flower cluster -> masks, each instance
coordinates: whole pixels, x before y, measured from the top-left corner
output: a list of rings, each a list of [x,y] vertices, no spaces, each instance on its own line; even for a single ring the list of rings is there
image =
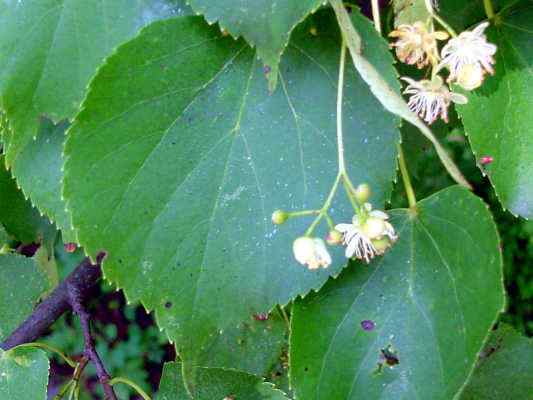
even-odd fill
[[[363,260],[368,263],[375,257],[384,254],[394,243],[398,237],[392,224],[388,221],[389,217],[385,212],[378,210],[373,210],[371,204],[366,202],[370,196],[370,190],[367,184],[361,184],[351,194],[357,205],[355,210],[356,214],[353,218],[351,223],[342,223],[334,226],[329,220],[331,229],[326,240],[312,236],[310,231],[304,236],[297,238],[293,244],[293,251],[295,259],[301,264],[307,266],[309,270],[316,270],[320,268],[327,268],[333,261],[325,243],[332,246],[337,245],[346,245],[345,254],[346,258]],[[282,224],[294,216],[317,214],[319,219],[324,210],[313,210],[301,212],[288,213],[278,209],[271,217],[274,224]]]
[[[485,22],[477,26],[471,31],[465,31],[457,35],[449,28],[451,37],[439,53],[437,41],[443,41],[449,38],[448,33],[434,30],[432,18],[426,23],[418,21],[411,25],[401,25],[389,35],[397,40],[390,46],[396,49],[396,55],[400,61],[422,68],[430,66],[432,70],[432,78],[416,81],[407,77],[401,78],[409,84],[403,93],[410,95],[408,103],[410,110],[417,114],[429,124],[434,123],[439,117],[448,122],[448,109],[451,103],[464,104],[468,101],[465,96],[452,92],[447,84],[453,83],[469,91],[478,88],[483,82],[487,74],[494,74],[493,66],[495,62],[494,58],[497,48],[494,44],[488,42],[485,31],[489,24]],[[443,78],[438,74],[447,69],[449,73],[445,84]]]
[[[347,258],[354,258],[370,262],[375,256],[384,254],[387,249],[398,239],[393,226],[388,221],[389,217],[385,212],[378,210],[372,210],[371,203],[365,203],[361,208],[361,212],[353,217],[351,224],[339,224],[335,226],[335,230],[342,233],[343,237],[343,243],[346,247],[345,254]]]

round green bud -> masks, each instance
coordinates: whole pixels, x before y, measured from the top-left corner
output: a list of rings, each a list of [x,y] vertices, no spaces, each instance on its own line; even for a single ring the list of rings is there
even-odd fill
[[[286,212],[282,210],[276,210],[272,215],[272,222],[277,225],[280,225],[287,221],[289,217],[289,214]]]
[[[363,204],[367,202],[371,195],[370,185],[366,184],[361,184],[357,186],[357,187],[354,194],[357,201],[361,204]]]
[[[330,230],[326,238],[326,242],[330,245],[335,246],[333,245],[338,245],[342,244],[343,240],[343,234],[340,232],[336,230]]]

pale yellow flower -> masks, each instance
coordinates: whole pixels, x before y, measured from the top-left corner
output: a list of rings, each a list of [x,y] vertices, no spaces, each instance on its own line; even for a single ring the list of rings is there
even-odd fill
[[[439,59],[437,40],[447,40],[448,34],[442,31],[429,32],[425,24],[421,22],[416,22],[412,25],[404,24],[398,26],[396,30],[392,31],[388,36],[397,38],[396,42],[390,45],[396,49],[396,54],[399,60],[410,65],[416,65],[419,69],[429,64],[434,65],[438,63]]]

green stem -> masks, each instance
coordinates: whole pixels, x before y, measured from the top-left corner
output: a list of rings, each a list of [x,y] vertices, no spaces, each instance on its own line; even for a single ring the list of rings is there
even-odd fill
[[[338,188],[341,178],[341,174],[339,173],[336,178],[334,183],[323,206],[320,211],[319,215],[315,219],[309,227],[305,233],[305,236],[311,236],[314,230],[321,220],[327,213],[330,207],[335,194]]]
[[[46,344],[37,342],[34,342],[30,343],[25,343],[17,346],[14,348],[37,348],[51,352],[56,354],[62,358],[67,364],[73,368],[76,368],[77,364],[76,362],[67,356],[62,352],[56,348]]]
[[[373,0],[371,1],[372,7],[372,14],[375,28],[380,35],[382,31],[381,29],[380,10],[379,4],[379,0]]]
[[[484,2],[484,4],[485,12],[488,18],[490,19],[494,18],[495,14],[493,5],[491,0],[483,0]]]
[[[337,99],[336,113],[337,135],[338,164],[340,174],[345,174],[346,172],[344,156],[343,133],[343,123],[342,119],[343,100],[344,78],[345,73],[346,45],[343,38],[341,46],[340,62],[339,71]]]
[[[435,19],[440,25],[446,29],[449,34],[453,37],[457,37],[457,34],[453,28],[447,23],[438,15],[436,13],[432,13],[431,15],[433,19]]]
[[[411,208],[415,208],[417,203],[415,195],[407,168],[404,155],[403,150],[400,144],[398,142],[397,146],[399,157],[399,165],[400,169],[405,190],[407,195],[409,206]]]
[[[320,213],[320,210],[302,210],[304,211],[299,211],[291,212],[287,213],[289,217],[289,218],[296,217],[314,215],[316,215]]]
[[[126,378],[120,377],[116,377],[110,380],[109,384],[112,386],[118,383],[126,384],[126,385],[131,387],[132,388],[145,400],[151,400],[150,396],[139,386],[133,382]]]
[[[67,392],[75,382],[72,380],[70,380],[70,381],[66,383],[54,397],[53,400],[58,400],[63,399],[63,398]]]
[[[329,215],[327,212],[326,212],[324,216],[327,222],[328,226],[331,229],[329,230],[334,230],[335,228],[335,224],[333,220]]]

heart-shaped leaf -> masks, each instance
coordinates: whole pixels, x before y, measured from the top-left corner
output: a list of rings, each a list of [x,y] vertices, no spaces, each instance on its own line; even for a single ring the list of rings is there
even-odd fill
[[[294,305],[290,346],[291,378],[297,397],[308,400],[331,399],[396,399],[400,398],[446,400],[454,398],[469,377],[489,330],[503,306],[502,263],[495,226],[485,204],[465,189],[455,186],[442,191],[420,202],[415,211],[399,210],[391,212],[392,222],[399,234],[399,240],[388,253],[368,266],[352,265],[338,278],[327,283],[320,292],[311,294]]]
[[[464,122],[465,130],[469,137],[472,148],[481,167],[488,175],[495,188],[497,194],[504,206],[514,213],[527,218],[533,217],[533,176],[530,172],[533,168],[533,115],[530,111],[533,107],[533,33],[531,22],[533,18],[533,5],[530,4],[500,18],[498,25],[489,31],[489,40],[499,45],[496,57],[495,76],[487,79],[481,88],[470,94],[468,104],[458,107],[458,111]],[[490,164],[482,160],[491,160]]]
[[[6,115],[9,127],[3,131],[4,150],[7,164],[25,194],[39,210],[53,220],[63,232],[65,240],[74,242],[75,238],[70,230],[70,222],[60,192],[63,132],[67,123],[63,121],[55,128],[45,116],[56,122],[71,118],[75,115],[84,96],[87,85],[103,60],[119,44],[133,37],[140,28],[154,20],[191,13],[182,0],[29,0],[24,2],[12,1],[0,3],[0,105]]]
[[[270,216],[277,207],[289,210],[321,207],[336,176],[336,83],[339,66],[340,38],[332,13],[324,12],[308,20],[295,33],[280,68],[280,86],[270,95],[261,67],[251,49],[242,41],[235,42],[197,17],[186,17],[153,23],[134,40],[120,47],[96,76],[82,110],[69,132],[65,151],[67,158],[64,192],[80,242],[91,255],[105,249],[108,254],[103,266],[106,278],[122,288],[132,301],[141,300],[149,310],[155,309],[159,326],[166,328],[184,360],[194,360],[226,327],[233,326],[311,289],[320,287],[330,275],[336,274],[346,265],[341,249],[335,249],[335,261],[328,270],[310,271],[296,263],[291,252],[292,241],[303,233],[311,221],[307,218],[292,220],[279,228],[271,224]],[[395,173],[397,122],[374,98],[365,83],[350,69],[346,75],[344,118],[347,163],[354,182],[367,182],[374,188],[376,205],[383,204],[390,192],[390,183]],[[363,17],[355,16],[363,28],[372,59],[393,83],[395,76],[387,46]],[[343,195],[335,197],[333,217],[343,221],[350,220],[353,212]],[[326,226],[321,226],[316,235],[326,235]]]

